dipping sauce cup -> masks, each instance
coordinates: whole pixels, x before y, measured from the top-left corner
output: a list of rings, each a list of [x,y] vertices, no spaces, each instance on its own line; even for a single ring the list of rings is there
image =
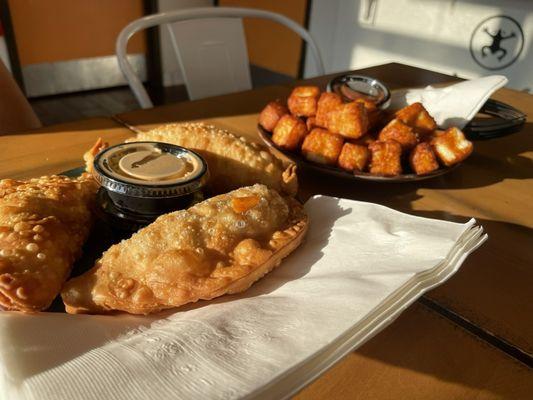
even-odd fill
[[[97,196],[97,204],[98,215],[108,223],[121,230],[134,231],[154,221],[159,215],[189,207],[195,203],[203,200],[203,194],[208,178],[208,169],[205,160],[198,154],[188,149],[171,144],[156,142],[133,142],[112,146],[99,153],[94,160],[94,177],[101,186]]]

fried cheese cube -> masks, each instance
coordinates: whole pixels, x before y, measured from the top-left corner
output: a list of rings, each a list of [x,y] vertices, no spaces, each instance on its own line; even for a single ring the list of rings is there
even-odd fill
[[[473,152],[473,146],[472,142],[468,141],[461,130],[455,127],[451,127],[441,134],[433,138],[431,144],[440,161],[447,166],[451,166],[464,160]]]
[[[318,100],[320,93],[320,89],[316,86],[299,86],[294,88],[290,95],[288,99],[288,107],[291,113],[295,116],[303,116],[308,117],[315,116],[317,110],[317,106]]]
[[[277,124],[281,117],[289,113],[288,108],[276,100],[269,103],[267,105],[261,112],[259,116],[259,123],[266,131],[272,132]]]
[[[307,117],[306,124],[307,130],[310,132],[313,128],[317,127],[316,120],[316,118],[314,117],[309,117],[308,119]]]
[[[305,123],[300,119],[289,114],[286,114],[280,118],[273,131],[272,140],[275,144],[281,148],[289,150],[296,150],[304,138],[307,134],[307,129]]]
[[[383,112],[379,109],[374,101],[364,98],[360,98],[355,100],[355,102],[358,102],[364,105],[364,107],[367,112],[368,119],[369,123],[369,129],[373,128],[378,126],[381,121],[383,117]]]
[[[432,172],[438,169],[439,167],[435,154],[429,143],[424,142],[416,145],[416,146],[411,152],[409,156],[409,160],[412,170],[418,175],[424,175]]]
[[[363,171],[366,167],[370,157],[370,152],[367,146],[347,142],[343,146],[338,161],[338,165],[342,168],[349,171]]]
[[[437,129],[437,130],[434,131],[427,134],[425,134],[419,138],[421,142],[424,142],[431,143],[432,140],[441,135],[445,133],[445,132],[446,131]]]
[[[371,153],[370,172],[372,174],[386,176],[396,176],[402,173],[401,160],[401,155],[402,151],[401,146],[398,142],[391,140],[386,141],[376,141],[370,144],[368,147]]]
[[[318,102],[316,117],[316,125],[325,128],[327,123],[327,117],[328,113],[343,103],[341,98],[338,94],[329,92],[325,92],[320,95]]]
[[[364,135],[367,131],[369,127],[368,116],[363,104],[359,102],[353,102],[345,104],[341,104],[329,112],[326,119],[326,126],[329,131],[333,133],[339,134],[347,138],[356,139]]]
[[[394,140],[398,142],[401,146],[403,151],[409,150],[413,148],[417,145],[418,141],[417,135],[415,133],[412,128],[397,119],[394,119],[385,126],[380,132],[378,138],[381,141]]]
[[[349,141],[354,144],[363,145],[367,147],[372,143],[376,141],[376,139],[371,135],[368,133],[357,139]]]
[[[437,127],[435,120],[432,118],[428,112],[420,102],[417,102],[407,106],[396,112],[396,118],[405,124],[413,128],[417,131],[423,134],[429,133],[435,130]]]
[[[344,140],[341,136],[332,133],[323,128],[315,128],[306,136],[302,145],[302,153],[308,160],[323,164],[335,165],[341,152],[343,146]]]

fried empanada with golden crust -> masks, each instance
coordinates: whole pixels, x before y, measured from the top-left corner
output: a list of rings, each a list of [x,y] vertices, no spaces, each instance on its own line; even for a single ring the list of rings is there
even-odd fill
[[[97,184],[90,175],[85,174],[76,179],[60,176],[47,176],[26,181],[6,179],[0,181],[0,307],[8,310],[35,311],[46,309],[59,293],[70,272],[73,262],[80,254],[82,246],[89,233],[92,218],[90,209],[97,190]]]
[[[286,169],[280,160],[275,157],[265,148],[242,137],[238,137],[229,132],[211,125],[200,123],[183,123],[165,125],[146,132],[141,132],[134,138],[126,140],[130,142],[135,141],[159,141],[186,147],[199,153],[207,162],[210,175],[210,185],[215,194],[224,193],[234,189],[259,183],[290,195],[295,195],[298,187],[296,173],[296,165],[290,164]]]
[[[211,198],[188,209],[164,215],[126,240],[108,249],[90,271],[66,283],[62,292],[62,297],[68,313],[102,313],[114,310],[120,310],[135,314],[147,314],[197,301],[201,299],[208,300],[226,294],[238,293],[245,290],[276,266],[301,243],[308,226],[308,219],[301,205],[291,197],[284,197],[263,185],[255,185]]]

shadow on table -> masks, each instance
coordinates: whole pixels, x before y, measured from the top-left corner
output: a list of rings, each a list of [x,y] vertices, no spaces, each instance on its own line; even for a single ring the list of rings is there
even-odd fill
[[[369,369],[374,378],[388,377],[389,381],[378,380],[378,387],[366,386],[367,398],[373,398],[373,392],[383,395],[385,391],[383,385],[390,387],[391,393],[404,390],[412,395],[417,392],[418,398],[445,397],[459,394],[459,386],[464,398],[481,396],[483,392],[487,398],[528,398],[533,387],[529,369],[465,331],[456,327],[438,314],[417,303],[400,316],[393,324],[363,346],[356,352],[356,356],[348,359],[346,368],[354,368]],[[395,374],[394,369],[402,370]],[[365,376],[363,380],[372,381]],[[441,389],[444,393],[434,392]],[[333,369],[330,375],[335,376]]]

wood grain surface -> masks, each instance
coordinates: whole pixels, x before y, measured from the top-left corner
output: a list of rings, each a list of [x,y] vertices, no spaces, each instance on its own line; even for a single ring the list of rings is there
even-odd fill
[[[375,202],[417,215],[463,222],[472,217],[476,218],[489,234],[489,240],[466,261],[458,273],[442,286],[428,293],[425,302],[414,305],[391,326],[356,352],[347,357],[298,395],[302,399],[335,398],[347,399],[450,398],[465,399],[528,398],[533,391],[532,355],[533,351],[533,234],[533,96],[502,88],[494,97],[514,106],[529,115],[524,129],[519,133],[503,138],[475,143],[474,154],[459,168],[447,175],[432,180],[406,184],[387,184],[367,182],[348,182],[303,170],[299,172],[302,199],[318,193]],[[81,165],[81,155],[99,137],[116,144],[132,134],[128,128],[109,118],[99,118],[40,129],[23,134],[0,137],[0,177],[22,178],[63,171]],[[139,129],[146,129],[167,122],[203,120],[257,140],[257,114],[268,101],[288,96],[290,86],[273,86],[250,91],[117,115],[118,119]],[[379,78],[392,88],[423,86],[427,84],[453,82],[456,78],[398,64],[390,64],[358,71]],[[328,77],[311,80],[324,87]],[[440,314],[429,308],[429,304],[446,311]]]

